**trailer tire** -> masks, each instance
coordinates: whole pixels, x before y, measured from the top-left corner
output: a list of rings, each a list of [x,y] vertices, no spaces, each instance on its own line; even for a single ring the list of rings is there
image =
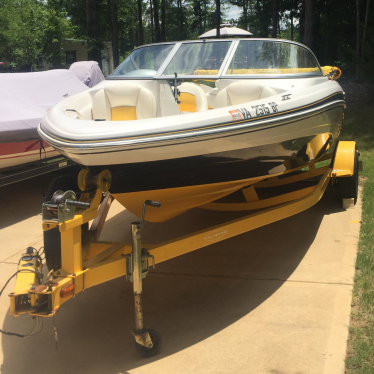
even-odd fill
[[[356,150],[354,158],[354,171],[352,177],[343,177],[337,178],[337,190],[338,196],[340,200],[352,198],[354,199],[354,204],[356,204],[358,195],[358,175],[359,177],[358,168],[358,164],[359,162],[358,157],[358,153]]]
[[[58,227],[54,228],[46,231],[45,230],[43,235],[44,237],[44,249],[46,264],[49,271],[53,270],[56,271],[61,268],[61,235]],[[55,191],[60,190],[64,191],[70,190],[74,191],[78,191],[77,176],[75,175],[62,175],[53,179],[49,187],[45,197],[46,202],[50,201]],[[86,233],[88,230],[88,223],[86,223],[81,226],[82,238],[82,243]]]
[[[136,342],[135,341],[135,346],[137,351],[141,356],[146,358],[155,356],[159,351],[161,347],[161,337],[159,333],[155,330],[151,329],[146,330],[149,334],[153,344],[153,348],[148,348]]]

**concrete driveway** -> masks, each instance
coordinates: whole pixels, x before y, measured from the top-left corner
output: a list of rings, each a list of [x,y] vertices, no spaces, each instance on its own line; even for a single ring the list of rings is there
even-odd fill
[[[163,342],[160,354],[154,358],[142,359],[136,353],[131,333],[134,323],[132,285],[121,278],[87,290],[61,307],[54,319],[44,319],[44,329],[39,335],[25,339],[1,335],[1,374],[79,373],[102,374],[146,373],[259,374],[325,374],[343,373],[355,261],[361,213],[360,200],[354,209],[343,211],[335,198],[334,190],[328,190],[322,201],[306,212],[228,240],[223,241],[156,266],[144,281],[144,309],[146,326],[160,331]],[[42,199],[41,187],[49,184],[53,174],[0,189],[0,286],[16,271],[19,257],[28,245],[42,247],[41,215],[40,210]],[[145,242],[155,243],[222,222],[235,215],[195,209],[167,223],[157,224],[147,223],[144,229]],[[130,223],[136,217],[114,202],[101,240],[130,241]],[[14,284],[14,279],[4,291],[0,305],[0,318],[3,330],[28,333],[34,325],[29,316],[14,317],[8,316],[8,295]],[[58,351],[54,339],[54,325],[58,333]]]

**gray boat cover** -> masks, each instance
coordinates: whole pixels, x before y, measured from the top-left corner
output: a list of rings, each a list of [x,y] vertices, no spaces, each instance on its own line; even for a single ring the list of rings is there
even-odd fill
[[[105,79],[105,78],[99,66],[98,62],[94,61],[79,61],[81,62],[76,62],[71,65],[69,69],[71,71],[78,77],[78,79],[90,88],[94,86],[100,82]]]
[[[0,143],[18,142],[36,139],[40,139],[37,132],[37,127],[46,111],[55,104],[63,99],[65,95],[73,95],[84,91],[88,89],[71,71],[60,69],[41,72],[25,73],[0,73]]]

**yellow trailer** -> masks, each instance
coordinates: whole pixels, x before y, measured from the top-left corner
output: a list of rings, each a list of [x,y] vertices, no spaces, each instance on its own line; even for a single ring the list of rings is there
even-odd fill
[[[58,257],[47,260],[47,266],[52,267],[44,283],[42,272],[43,264],[38,252],[31,247],[21,257],[14,291],[10,293],[10,314],[16,316],[27,313],[35,319],[38,327],[40,318],[54,316],[60,306],[86,289],[115,278],[124,276],[133,283],[135,314],[135,328],[133,332],[136,348],[141,355],[148,357],[157,354],[161,345],[160,335],[154,330],[144,328],[142,306],[142,283],[148,272],[149,267],[159,263],[285,218],[303,211],[317,203],[330,183],[337,186],[338,192],[346,206],[355,204],[357,198],[359,161],[355,142],[341,141],[337,144],[334,153],[326,154],[307,166],[280,177],[270,177],[242,189],[245,202],[213,202],[200,207],[204,209],[230,211],[256,211],[243,217],[169,241],[155,245],[142,244],[141,235],[147,206],[159,207],[160,203],[148,200],[144,201],[142,221],[132,223],[132,243],[112,242],[101,242],[99,238],[113,198],[109,192],[111,176],[109,172],[105,171],[94,177],[86,170],[82,170],[78,177],[78,185],[84,191],[95,185],[95,188],[82,193],[78,202],[75,191],[56,191],[51,201],[43,204],[43,232],[56,233],[54,244],[62,250]],[[311,179],[315,180],[315,185],[272,196],[260,200],[257,192],[261,189],[278,191],[280,186],[290,186]],[[90,228],[86,230],[87,224],[92,221]],[[82,230],[86,233],[82,237]]]

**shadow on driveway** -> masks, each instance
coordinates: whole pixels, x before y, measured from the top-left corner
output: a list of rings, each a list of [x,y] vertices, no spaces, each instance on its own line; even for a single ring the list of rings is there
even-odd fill
[[[88,373],[123,374],[130,370],[171,355],[208,338],[219,332],[251,312],[278,290],[299,265],[314,240],[324,216],[341,211],[340,206],[334,198],[334,191],[328,190],[320,203],[303,213],[224,241],[160,264],[148,276],[143,283],[144,317],[146,326],[160,332],[163,342],[160,354],[153,358],[141,359],[135,351],[131,330],[134,326],[134,317],[132,285],[122,277],[87,290],[61,307],[54,319],[44,319],[44,330],[37,336],[26,339],[2,336],[4,362],[1,368],[1,374],[38,373]],[[238,216],[219,212],[212,212],[196,209],[165,223],[146,223],[144,230],[144,242],[155,243],[208,227]],[[131,242],[130,224],[135,218],[130,212],[124,210],[109,220],[102,240],[117,240]],[[8,331],[27,332],[32,326],[29,316],[14,317],[6,316],[2,327]],[[58,329],[58,351],[55,347],[53,324]],[[226,347],[222,347],[223,355]]]

